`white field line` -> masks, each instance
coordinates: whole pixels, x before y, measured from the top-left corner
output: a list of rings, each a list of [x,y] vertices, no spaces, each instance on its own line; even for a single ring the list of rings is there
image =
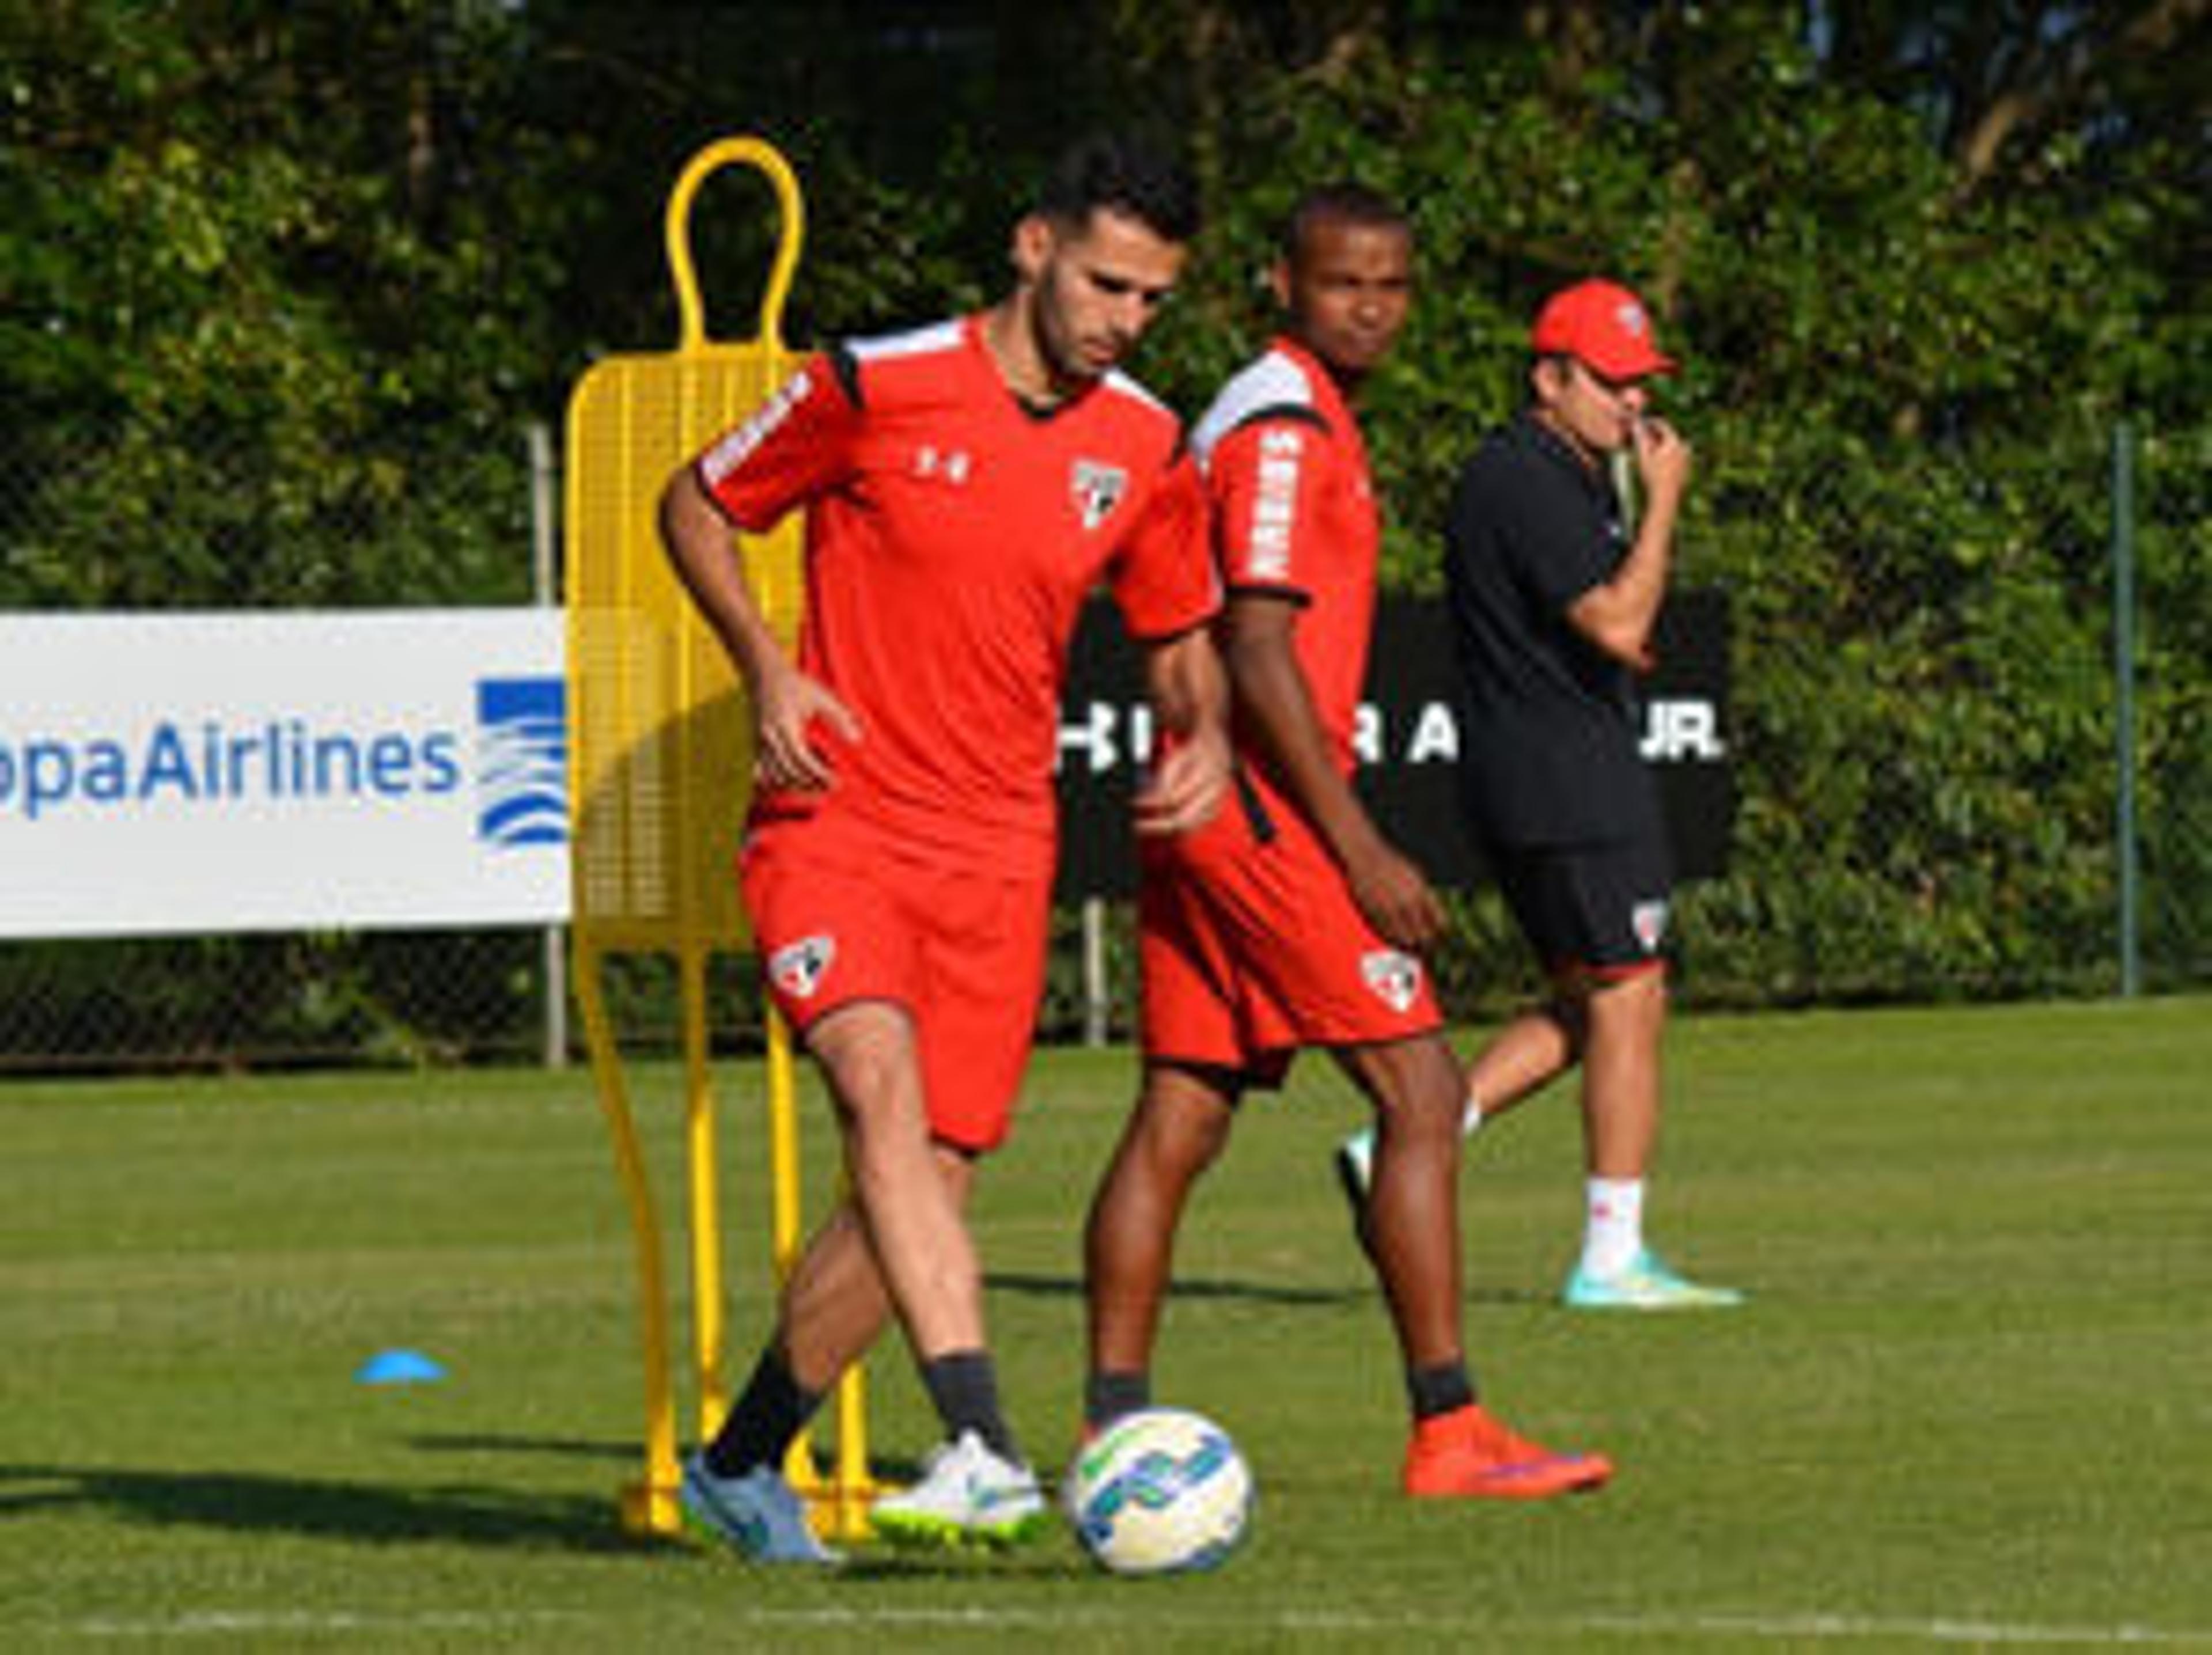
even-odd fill
[[[2212,1649],[2212,1630],[2140,1626],[2038,1625],[1958,1618],[1875,1617],[1820,1613],[1776,1615],[1450,1615],[1285,1609],[1274,1615],[1178,1615],[1164,1597],[1149,1591],[1121,1610],[1103,1605],[1095,1609],[866,1605],[777,1608],[733,1605],[717,1625],[794,1628],[955,1628],[978,1631],[1125,1630],[1133,1637],[1215,1628],[1245,1633],[1272,1628],[1289,1637],[1340,1638],[1362,1634],[1454,1634],[1467,1637],[1589,1634],[1595,1637],[1716,1636],[1747,1641],[1879,1640],[1954,1644]],[[370,1611],[197,1611],[170,1617],[101,1617],[24,1629],[89,1640],[218,1638],[288,1633],[392,1634],[445,1630],[494,1631],[538,1625],[577,1627],[606,1617],[555,1611],[465,1612],[384,1615]]]

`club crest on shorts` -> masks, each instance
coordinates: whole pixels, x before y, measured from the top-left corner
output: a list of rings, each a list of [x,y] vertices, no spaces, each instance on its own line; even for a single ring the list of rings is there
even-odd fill
[[[1636,904],[1632,910],[1631,922],[1633,933],[1646,953],[1656,952],[1665,934],[1668,915],[1668,904],[1663,900],[1650,900]]]
[[[1395,1011],[1402,1014],[1411,1007],[1420,990],[1423,968],[1416,958],[1395,950],[1377,950],[1364,955],[1361,961],[1362,975],[1368,988]]]
[[[795,999],[805,1001],[813,996],[834,961],[836,952],[834,936],[817,934],[775,951],[768,962],[771,980],[775,986]]]
[[[1071,490],[1085,531],[1097,529],[1121,501],[1127,487],[1128,475],[1126,470],[1090,459],[1077,459],[1073,465],[1070,476]]]

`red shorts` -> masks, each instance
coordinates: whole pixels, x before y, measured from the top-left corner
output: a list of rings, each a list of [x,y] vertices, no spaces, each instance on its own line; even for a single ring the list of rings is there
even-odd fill
[[[1440,1029],[1442,1018],[1421,961],[1380,940],[1359,912],[1340,869],[1297,814],[1248,793],[1194,835],[1147,845],[1139,908],[1139,951],[1144,987],[1142,1037],[1146,1056],[1237,1070],[1261,1085],[1279,1085],[1298,1047],[1376,1044],[1417,1037]]]
[[[915,1027],[931,1130],[943,1141],[971,1152],[994,1148],[1006,1137],[1032,1041],[1043,989],[1050,912],[1048,884],[960,873],[904,858],[879,837],[846,824],[808,821],[754,828],[739,855],[739,875],[770,997],[800,1038],[826,1013],[854,1002],[880,1000],[905,1007]]]

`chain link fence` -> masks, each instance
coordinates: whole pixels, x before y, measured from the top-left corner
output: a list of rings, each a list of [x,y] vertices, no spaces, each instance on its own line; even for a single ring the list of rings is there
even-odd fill
[[[2212,432],[2083,433],[2000,489],[1971,451],[1899,444],[1889,490],[1844,489],[1820,453],[1768,452],[1755,472],[1708,460],[1681,548],[1682,579],[1729,590],[1735,621],[1730,743],[1740,803],[1730,871],[1681,893],[1684,1003],[1729,1007],[2176,989],[2212,979]],[[538,1060],[569,1055],[558,937],[509,930],[143,938],[0,943],[0,1071]],[[369,503],[314,528],[328,543],[307,556],[344,566],[313,600],[328,605],[527,599],[533,478],[528,442],[516,433],[502,455],[477,452],[474,480],[488,490],[471,533],[511,551],[512,581],[500,592],[422,592],[421,523]],[[31,464],[20,444],[0,466],[0,609],[69,607],[41,573],[60,557],[126,555],[86,519],[100,457],[80,454],[66,472]],[[1060,913],[1042,1026],[1052,1040],[1127,1031],[1136,997],[1131,914],[1123,903]],[[1534,986],[1524,952],[1491,893],[1455,897],[1460,924],[1437,970],[1455,1013],[1485,1019]],[[672,1050],[679,1028],[673,974],[660,961],[623,960],[609,985],[619,1025],[641,1050]],[[717,1044],[744,1049],[761,1038],[758,979],[750,961],[728,960],[712,977]],[[252,470],[195,455],[198,477],[219,477],[227,504],[210,532],[255,518]],[[2132,683],[2116,672],[2114,590],[2124,560],[2136,595]],[[155,523],[143,544],[157,573],[175,531]],[[149,573],[115,587],[144,607],[161,583]],[[232,551],[217,543],[191,549],[191,562],[219,568]],[[438,501],[438,530],[450,532],[460,500]]]

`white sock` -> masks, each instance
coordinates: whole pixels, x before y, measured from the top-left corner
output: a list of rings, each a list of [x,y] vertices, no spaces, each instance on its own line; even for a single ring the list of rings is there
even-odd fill
[[[1377,1143],[1376,1129],[1371,1125],[1357,1131],[1343,1141],[1340,1150],[1356,1166],[1358,1180],[1364,1187],[1371,1183],[1373,1162]]]
[[[1627,1269],[1643,1250],[1642,1219],[1644,1182],[1640,1180],[1592,1178],[1587,1181],[1587,1223],[1581,1269],[1585,1275],[1599,1278],[1614,1277]]]
[[[1482,1104],[1471,1087],[1466,1095],[1462,1129],[1463,1137],[1472,1137],[1481,1126],[1484,1118]]]

